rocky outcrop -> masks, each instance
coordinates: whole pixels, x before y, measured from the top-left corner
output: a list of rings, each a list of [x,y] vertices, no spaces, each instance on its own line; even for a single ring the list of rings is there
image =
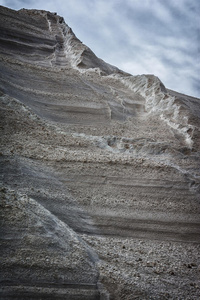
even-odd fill
[[[14,11],[1,6],[0,11],[0,64],[1,116],[0,120],[1,138],[0,152],[1,192],[1,239],[2,243],[1,294],[3,299],[191,299],[199,299],[200,291],[198,280],[200,262],[199,258],[200,226],[199,212],[200,176],[199,170],[200,146],[200,100],[167,89],[159,79],[152,75],[130,75],[102,61],[88,47],[81,43],[61,17],[47,11],[27,10]]]

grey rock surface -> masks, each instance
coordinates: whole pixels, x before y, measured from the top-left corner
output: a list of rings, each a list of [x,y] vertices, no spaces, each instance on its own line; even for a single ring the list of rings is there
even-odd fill
[[[36,10],[24,10],[16,11],[0,6],[0,93],[1,106],[0,127],[1,133],[0,156],[1,190],[1,299],[8,299],[167,299],[200,299],[200,216],[200,99],[181,94],[167,89],[155,75],[130,75],[102,61],[86,46],[77,39],[72,30],[61,17],[49,12]]]

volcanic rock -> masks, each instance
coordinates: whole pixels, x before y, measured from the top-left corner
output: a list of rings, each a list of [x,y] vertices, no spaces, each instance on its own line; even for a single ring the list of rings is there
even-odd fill
[[[1,141],[0,150],[1,198],[1,299],[116,299],[200,299],[199,275],[200,257],[200,204],[200,99],[169,90],[155,75],[130,75],[100,59],[86,46],[78,40],[72,30],[59,15],[45,11],[24,9],[16,11],[0,6],[0,83],[1,115],[0,119]]]

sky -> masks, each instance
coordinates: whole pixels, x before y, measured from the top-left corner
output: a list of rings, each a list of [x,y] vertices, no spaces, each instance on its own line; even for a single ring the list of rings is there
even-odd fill
[[[94,52],[99,57],[105,61],[133,75],[144,74],[153,74],[159,77],[165,86],[170,89],[192,96],[200,98],[200,0],[49,0],[45,1],[41,0],[0,0],[1,5],[14,9],[28,8],[29,9],[42,9],[57,13],[64,17],[65,21],[72,29],[76,36]]]

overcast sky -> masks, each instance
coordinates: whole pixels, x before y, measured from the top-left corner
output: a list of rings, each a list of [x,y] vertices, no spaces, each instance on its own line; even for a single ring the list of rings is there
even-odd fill
[[[0,0],[0,4],[14,9],[27,8],[43,9],[55,12],[64,17],[65,21],[72,29],[76,35],[81,41],[92,49],[98,57],[115,66],[134,75],[141,74],[153,74],[159,77],[166,87],[193,96],[200,97],[200,5],[200,0],[56,0]]]

